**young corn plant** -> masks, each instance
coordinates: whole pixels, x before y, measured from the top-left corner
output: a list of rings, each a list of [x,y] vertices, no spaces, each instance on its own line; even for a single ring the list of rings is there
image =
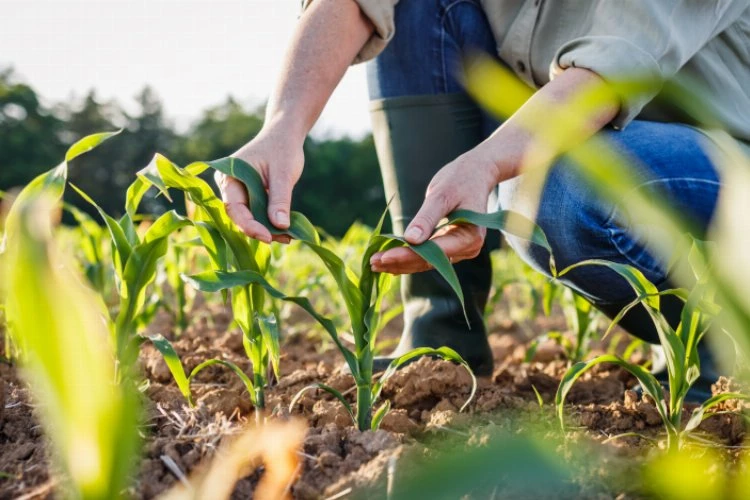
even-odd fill
[[[639,270],[627,265],[598,260],[588,260],[576,264],[562,271],[558,276],[562,276],[570,270],[584,266],[602,266],[607,267],[626,279],[636,294],[636,298],[613,320],[612,325],[617,324],[629,311],[641,303],[651,317],[666,355],[668,379],[668,395],[654,375],[644,368],[615,355],[605,354],[587,362],[580,362],[572,366],[563,377],[555,398],[560,424],[564,426],[564,403],[568,393],[578,378],[593,367],[602,363],[613,363],[625,369],[638,380],[645,394],[651,397],[662,420],[667,434],[667,447],[671,452],[680,448],[685,434],[693,430],[709,415],[708,411],[720,403],[730,399],[747,399],[747,396],[737,393],[725,393],[710,398],[695,409],[684,428],[682,428],[683,407],[687,393],[700,375],[700,363],[697,348],[711,326],[720,308],[714,302],[715,294],[709,282],[709,269],[693,266],[696,283],[692,290],[678,289],[659,291]],[[678,327],[673,329],[660,311],[660,298],[666,295],[673,295],[685,301]],[[698,246],[694,244],[691,254],[699,253]]]
[[[170,290],[162,290],[162,296],[172,298],[165,302],[166,309],[170,312],[174,320],[176,332],[180,334],[186,329],[189,323],[188,313],[192,307],[194,296],[191,289],[187,288],[180,275],[187,269],[191,269],[194,249],[202,245],[201,240],[181,238],[169,245],[167,253],[163,261],[164,265],[164,280]]]
[[[42,427],[51,441],[54,458],[68,479],[61,483],[61,496],[68,498],[103,499],[119,497],[126,486],[138,448],[139,400],[133,385],[114,385],[114,348],[108,341],[108,314],[101,299],[84,284],[85,280],[54,242],[52,219],[59,210],[67,173],[67,162],[99,144],[114,134],[99,134],[82,139],[71,147],[63,164],[33,180],[16,198],[7,220],[1,273],[10,333],[20,348],[19,365],[38,405]]]
[[[170,234],[192,223],[175,211],[167,212],[156,219],[141,237],[136,230],[134,223],[135,210],[137,203],[129,205],[127,213],[118,221],[107,214],[87,195],[75,186],[72,186],[78,194],[98,211],[108,229],[111,240],[116,281],[119,297],[119,307],[115,320],[113,335],[118,362],[128,364],[134,360],[143,339],[137,334],[145,322],[140,316],[144,314],[150,317],[153,310],[147,292],[149,286],[156,278],[158,261],[167,253]]]
[[[291,224],[289,230],[280,230],[272,226],[267,217],[267,195],[259,175],[249,164],[237,159],[227,158],[210,163],[212,167],[243,182],[247,188],[250,207],[255,218],[273,234],[285,234],[303,243],[319,257],[337,284],[349,317],[354,350],[346,347],[332,322],[308,309],[327,331],[345,359],[356,384],[356,400],[354,409],[339,391],[322,384],[314,385],[335,397],[344,405],[359,430],[376,429],[391,407],[388,401],[373,411],[381,395],[384,383],[404,364],[419,356],[434,356],[456,362],[468,368],[466,362],[454,351],[446,347],[436,348],[419,348],[394,360],[383,374],[376,379],[373,372],[374,351],[383,297],[389,287],[391,276],[371,271],[369,259],[377,252],[408,245],[439,272],[448,282],[462,304],[463,295],[456,275],[448,258],[434,242],[430,241],[413,247],[399,236],[380,234],[385,214],[369,238],[366,249],[360,260],[360,273],[356,275],[337,254],[321,244],[320,236],[308,219],[298,212],[291,213]],[[257,273],[247,272],[222,273],[214,271],[186,278],[200,290],[215,291],[242,284],[260,284],[273,294]],[[480,224],[497,229],[508,229],[518,225],[519,218],[511,218],[507,212],[486,215],[467,211],[456,211],[450,218],[449,224],[469,223]],[[544,237],[526,222],[515,229],[521,234],[531,239]],[[469,401],[476,390],[476,382],[472,373],[473,386]],[[281,295],[277,298],[284,300],[301,300]]]
[[[249,273],[260,278],[255,282],[233,282],[230,286],[216,287],[210,291],[220,291],[225,295],[230,292],[234,320],[242,331],[244,348],[253,368],[252,380],[233,364],[224,360],[210,360],[199,365],[188,378],[175,358],[174,350],[162,336],[152,339],[156,348],[164,355],[169,367],[188,401],[192,403],[189,387],[190,380],[205,367],[220,364],[228,367],[241,378],[257,411],[256,415],[260,420],[265,404],[265,394],[264,389],[268,382],[266,372],[270,366],[278,378],[279,360],[279,337],[277,320],[271,309],[268,293],[261,280],[268,270],[270,259],[270,248],[246,237],[231,221],[226,213],[224,205],[211,188],[199,175],[210,166],[206,163],[194,163],[185,168],[180,168],[161,155],[157,155],[148,167],[139,172],[137,181],[132,185],[128,195],[128,207],[136,207],[138,201],[150,187],[155,187],[168,198],[170,188],[184,192],[186,198],[195,208],[191,222],[210,258],[213,272],[220,276],[226,273]]]
[[[526,355],[526,360],[529,361],[534,355],[540,343],[547,339],[552,340],[559,344],[562,348],[566,358],[572,363],[576,363],[582,360],[587,353],[589,344],[599,324],[599,320],[602,316],[587,299],[572,289],[568,288],[559,288],[559,301],[569,329],[573,334],[572,340],[562,332],[552,331],[533,341],[530,345]]]

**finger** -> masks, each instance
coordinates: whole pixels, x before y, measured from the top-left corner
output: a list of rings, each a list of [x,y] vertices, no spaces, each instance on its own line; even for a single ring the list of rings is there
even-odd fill
[[[275,175],[270,175],[268,193],[269,191],[268,216],[272,224],[278,228],[283,229],[289,228],[290,224],[290,210],[293,185],[286,176],[280,172]]]
[[[448,194],[439,191],[434,193],[428,194],[422,206],[405,231],[404,236],[407,241],[412,244],[420,244],[427,240],[431,235],[438,223],[452,208]]]
[[[235,178],[219,173],[215,177],[218,186],[219,186],[223,201],[226,203],[238,203],[248,205],[248,200],[247,191],[244,184]]]
[[[289,235],[281,234],[279,235],[273,235],[272,238],[273,241],[286,245],[290,244],[292,240],[292,239]]]
[[[377,272],[386,273],[395,275],[410,274],[427,271],[433,269],[430,265],[423,260],[419,259],[419,260],[402,265],[378,265],[372,266],[372,271]]]
[[[267,228],[255,220],[248,207],[248,201],[247,192],[244,184],[240,181],[230,176],[218,172],[215,176],[215,180],[220,189],[227,214],[234,223],[247,235],[251,237],[267,243],[271,243],[271,235]]]
[[[248,236],[270,244],[272,237],[267,228],[254,219],[246,204],[224,202],[226,213],[234,223]]]
[[[438,245],[453,263],[476,257],[480,252],[484,242],[484,231],[476,226],[465,225],[467,226],[455,226],[450,230],[439,236],[435,237],[431,240]]]
[[[443,251],[452,263],[476,257],[481,249],[484,239],[483,230],[475,226],[452,226],[438,236],[433,237],[431,241],[435,242]],[[374,263],[371,259],[371,264],[392,272],[398,269],[416,269],[425,261],[411,249],[406,247],[400,247],[383,252]]]

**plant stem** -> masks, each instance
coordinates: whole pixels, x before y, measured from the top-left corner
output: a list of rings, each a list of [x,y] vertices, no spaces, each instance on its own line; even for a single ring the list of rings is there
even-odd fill
[[[255,395],[255,403],[256,409],[262,411],[265,407],[265,392],[264,394],[265,379],[261,371],[262,367],[258,366],[253,368],[254,371],[253,380]]]
[[[371,382],[357,386],[357,399],[356,403],[357,407],[357,413],[356,413],[358,429],[362,431],[370,430],[372,419],[372,391]]]

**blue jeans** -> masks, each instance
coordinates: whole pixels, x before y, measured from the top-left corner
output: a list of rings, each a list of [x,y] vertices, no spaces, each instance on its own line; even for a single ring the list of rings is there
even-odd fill
[[[396,35],[382,54],[368,65],[368,80],[371,100],[412,95],[432,95],[464,92],[457,75],[464,52],[480,50],[494,55],[496,43],[485,14],[477,0],[402,0],[396,6]],[[599,258],[635,266],[658,286],[669,286],[665,263],[655,259],[621,221],[612,205],[598,197],[563,159],[553,167],[544,187],[536,219],[548,237],[559,269],[584,259]],[[681,124],[635,121],[622,131],[603,130],[621,152],[631,158],[644,179],[640,189],[665,198],[681,212],[690,215],[701,232],[707,227],[714,212],[720,185],[716,172],[702,146],[702,135],[697,131]],[[584,295],[609,315],[631,300],[634,294],[626,282],[612,271],[598,267],[585,267],[572,272],[564,282]],[[533,267],[547,274],[548,255],[538,248],[530,248],[513,238],[508,238],[510,245]],[[499,207],[525,212],[524,202],[517,197],[518,178],[499,184]],[[634,325],[625,325],[632,333],[650,342],[659,342],[653,329],[637,320]],[[481,116],[487,136],[497,127],[498,123],[487,116]]]

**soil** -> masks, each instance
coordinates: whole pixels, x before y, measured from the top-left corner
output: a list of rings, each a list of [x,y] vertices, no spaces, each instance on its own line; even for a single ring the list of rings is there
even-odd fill
[[[393,410],[385,417],[379,432],[356,432],[343,405],[324,392],[307,391],[290,413],[303,416],[309,427],[300,456],[302,467],[298,478],[291,486],[291,494],[298,499],[327,498],[351,490],[377,499],[384,496],[388,465],[404,454],[426,456],[447,438],[457,439],[466,447],[482,445],[489,428],[507,428],[514,433],[536,421],[550,429],[558,428],[552,402],[561,376],[569,365],[559,347],[551,342],[540,345],[530,363],[524,362],[529,341],[517,324],[502,319],[502,315],[492,319],[490,340],[496,364],[493,376],[479,379],[477,394],[464,412],[458,412],[471,392],[471,378],[464,368],[445,361],[423,358],[397,372],[386,385],[382,395],[392,403]],[[146,405],[145,448],[137,475],[129,492],[134,498],[153,498],[174,486],[182,474],[188,476],[198,465],[210,459],[217,447],[255,419],[248,395],[234,374],[217,366],[202,371],[194,385],[196,408],[188,408],[159,353],[148,343],[144,345],[139,360],[148,383],[144,391]],[[650,441],[661,437],[662,423],[652,402],[642,400],[632,391],[636,381],[622,369],[603,364],[584,375],[569,393],[568,434],[571,443],[600,442],[619,434],[634,433],[598,447],[603,459],[583,472],[574,496],[581,498],[634,498],[633,491],[618,491],[603,472],[611,461],[646,456],[653,447]],[[58,476],[50,464],[48,446],[35,415],[34,403],[14,367],[0,363],[0,498],[53,498]],[[322,381],[353,399],[353,379],[340,371],[342,360],[337,351],[317,333],[297,334],[285,340],[281,362],[282,377],[267,392],[267,406],[274,418],[287,418],[291,399],[306,385]],[[171,338],[187,370],[214,356],[229,360],[251,372],[238,329],[229,328],[231,316],[222,305],[202,305],[192,316],[194,324],[176,339],[168,315],[160,314],[149,329]],[[744,420],[737,414],[725,413],[708,419],[700,428],[708,439],[724,445],[738,445],[745,437]],[[261,474],[260,468],[238,482],[232,498],[250,498]],[[537,333],[565,327],[560,316],[537,319],[532,327]],[[397,338],[400,325],[396,320],[381,336]],[[722,379],[715,389],[722,392],[730,389],[728,381]],[[544,402],[540,408],[536,393]]]

